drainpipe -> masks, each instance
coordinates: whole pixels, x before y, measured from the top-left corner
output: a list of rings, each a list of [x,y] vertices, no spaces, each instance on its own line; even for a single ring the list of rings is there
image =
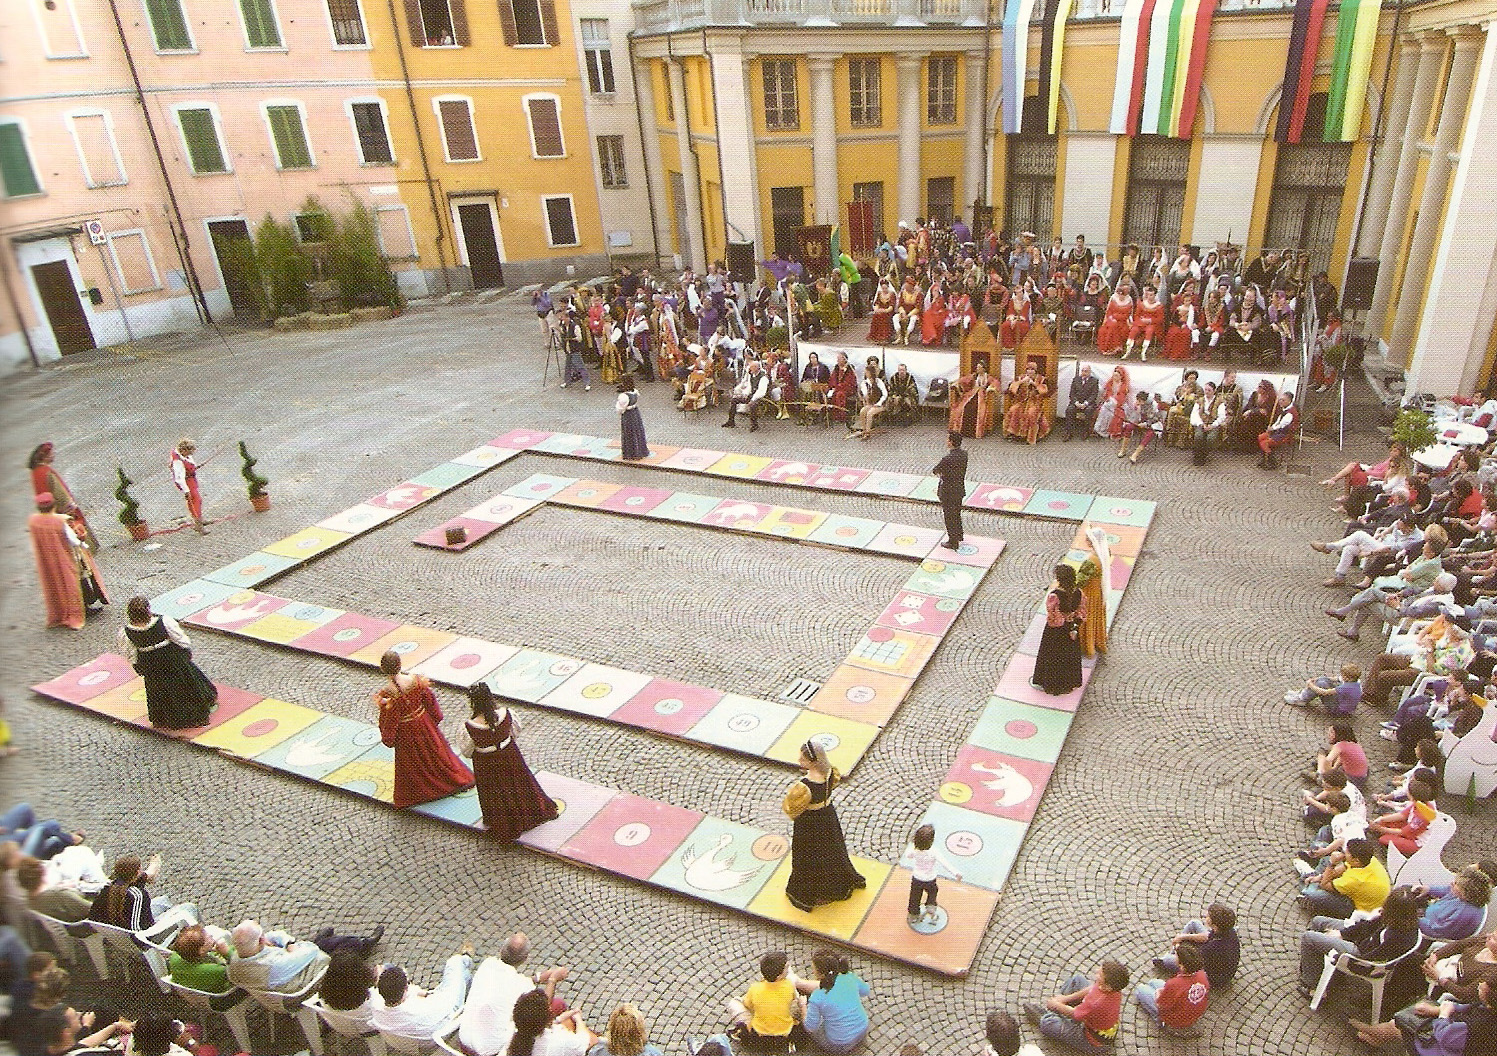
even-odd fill
[[[187,282],[201,321],[207,325],[214,322],[203,291],[201,282],[191,259],[190,240],[178,200],[166,165],[150,110],[145,100],[142,85],[124,29],[116,0],[108,0],[117,33],[132,80],[137,101],[141,109],[153,153],[166,189],[168,200],[180,237],[179,255]]]
[[[451,292],[445,253],[444,241],[445,237],[441,212],[420,128],[419,114],[409,73],[401,31],[401,24],[397,16],[394,0],[388,0],[388,8],[391,21],[392,33],[400,63],[404,89],[416,137],[417,150],[421,163],[436,231],[435,240],[444,292]]]
[[[34,367],[40,369],[41,363],[35,348],[30,338],[29,329],[21,312],[21,308],[12,285],[10,271],[4,262],[4,258],[0,258],[0,268],[4,273],[4,284],[6,296],[12,310],[15,315],[19,329]]]
[[[655,260],[655,266],[659,267],[661,257],[658,237],[659,225],[650,173],[649,154],[649,146],[645,140],[645,130],[638,91],[639,70],[636,62],[634,37],[632,33],[626,38],[629,56],[631,83],[631,89],[634,95],[636,119],[642,150],[642,159],[646,193],[650,216],[652,249]]]

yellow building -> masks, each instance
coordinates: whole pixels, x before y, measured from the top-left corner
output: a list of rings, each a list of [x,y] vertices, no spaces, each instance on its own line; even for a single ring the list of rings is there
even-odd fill
[[[367,15],[380,21],[373,54],[397,169],[386,191],[406,206],[412,244],[403,248],[420,259],[432,292],[473,287],[478,289],[597,274],[608,267],[593,175],[592,146],[588,139],[574,29],[564,3],[557,0],[508,0],[469,4],[462,0],[404,0],[364,5]]]

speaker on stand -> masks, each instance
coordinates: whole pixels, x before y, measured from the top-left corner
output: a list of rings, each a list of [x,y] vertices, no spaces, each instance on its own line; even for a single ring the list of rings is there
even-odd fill
[[[1359,257],[1349,261],[1341,302],[1342,312],[1353,311],[1364,312],[1369,310],[1372,304],[1378,276],[1380,262],[1377,258]]]

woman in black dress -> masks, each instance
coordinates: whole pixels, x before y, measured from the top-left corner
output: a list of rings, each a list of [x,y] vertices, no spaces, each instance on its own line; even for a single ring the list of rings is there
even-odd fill
[[[787,790],[782,807],[793,820],[791,851],[791,871],[786,890],[789,902],[802,912],[811,912],[816,906],[848,899],[855,890],[866,888],[866,880],[852,866],[841,825],[829,798],[841,779],[841,774],[829,763],[824,748],[808,740],[800,750],[799,766],[806,773]]]
[[[473,715],[465,725],[471,743],[471,755],[478,798],[488,835],[510,842],[529,829],[558,817],[556,804],[542,789],[526,763],[514,737],[514,720],[508,708],[497,706],[490,687],[481,681],[468,689]]]
[[[1082,592],[1076,585],[1075,571],[1070,565],[1060,564],[1054,568],[1054,583],[1045,600],[1046,624],[1040,642],[1031,683],[1052,695],[1064,695],[1082,685],[1080,636],[1087,614]]]
[[[620,416],[621,434],[621,455],[623,460],[632,461],[643,459],[650,454],[640,409],[639,398],[632,375],[627,374],[618,381],[616,409]]]
[[[121,650],[144,680],[149,720],[153,726],[165,729],[188,729],[206,725],[211,712],[217,705],[217,689],[192,661],[190,641],[172,617],[152,614],[147,598],[135,596],[127,604],[128,623],[119,634]]]

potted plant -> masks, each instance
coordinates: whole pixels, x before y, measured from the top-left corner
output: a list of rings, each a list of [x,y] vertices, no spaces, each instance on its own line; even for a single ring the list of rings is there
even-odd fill
[[[257,464],[257,460],[250,455],[244,441],[240,441],[238,447],[243,463],[241,474],[246,483],[248,496],[254,512],[266,512],[270,507],[270,498],[266,489],[268,479],[256,474],[253,467]]]
[[[1405,450],[1411,454],[1425,449],[1435,444],[1438,436],[1431,417],[1427,412],[1414,408],[1406,408],[1398,413],[1393,424],[1391,440],[1403,444]]]
[[[148,538],[150,534],[148,525],[139,515],[137,502],[127,489],[134,482],[126,476],[122,467],[117,467],[119,484],[114,493],[122,508],[118,515],[119,522],[126,527],[134,541],[142,541]]]
[[[1328,366],[1339,373],[1344,372],[1352,360],[1355,351],[1352,345],[1346,341],[1341,341],[1325,349],[1323,353],[1323,359]]]

